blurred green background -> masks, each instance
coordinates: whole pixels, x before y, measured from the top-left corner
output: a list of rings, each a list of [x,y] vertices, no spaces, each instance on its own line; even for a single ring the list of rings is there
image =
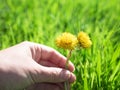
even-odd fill
[[[72,85],[72,90],[120,90],[120,0],[0,0],[0,49],[3,49],[11,46],[26,40],[43,44],[47,45],[56,49],[64,55],[66,56],[66,52],[65,51],[61,49],[56,47],[54,41],[57,36],[63,32],[70,32],[76,35],[80,31],[84,31],[89,34],[93,43],[92,47],[90,49],[84,50],[85,49],[74,51],[71,57],[71,61],[75,64],[76,69],[74,73],[76,74],[77,78],[76,82]]]

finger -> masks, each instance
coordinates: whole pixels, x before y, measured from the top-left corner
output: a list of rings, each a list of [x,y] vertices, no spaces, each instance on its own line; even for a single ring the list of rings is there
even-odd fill
[[[59,66],[51,62],[43,60],[42,60],[38,63],[44,66],[51,67],[58,67],[65,68],[65,66]],[[69,64],[68,69],[71,71],[73,71],[74,68],[71,68],[71,66]],[[70,62],[68,62],[72,64],[71,65],[74,65]],[[75,66],[73,66],[73,67],[74,67]]]
[[[35,71],[37,71],[35,73],[31,73],[32,78],[34,82],[50,82],[55,83],[67,81],[67,80],[72,83],[73,82],[77,79],[76,78],[74,74],[67,70],[59,68],[51,67],[47,68],[49,67],[40,66],[38,67],[37,67]]]
[[[44,66],[51,67],[55,67],[64,68],[65,70],[65,66],[59,66],[48,61],[43,61],[45,60],[41,61],[40,60],[39,64]],[[68,71],[69,69],[72,73],[74,71],[74,67],[73,69],[69,64],[68,66]],[[71,65],[73,64],[70,62],[68,62],[72,64]]]
[[[41,65],[49,67],[59,67],[57,65],[50,62],[48,61],[42,60],[38,63]]]
[[[41,50],[42,53],[41,58],[41,59],[46,60],[47,60],[52,63],[60,67],[65,68],[66,63],[66,59],[67,60],[65,56],[62,55],[57,51],[51,48],[47,47],[45,47],[43,46]],[[74,69],[75,69],[73,64],[70,62],[69,61],[68,68],[70,71],[74,71]]]

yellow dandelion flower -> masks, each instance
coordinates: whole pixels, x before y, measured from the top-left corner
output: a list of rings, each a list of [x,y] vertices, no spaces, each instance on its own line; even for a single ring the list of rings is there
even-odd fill
[[[85,48],[89,48],[92,44],[92,43],[89,37],[86,33],[81,31],[78,35],[77,40],[78,38],[78,43],[79,43],[81,47]]]
[[[66,32],[56,38],[56,45],[59,47],[66,49],[73,50],[76,46],[78,42],[77,39],[77,37],[76,37],[70,33]]]

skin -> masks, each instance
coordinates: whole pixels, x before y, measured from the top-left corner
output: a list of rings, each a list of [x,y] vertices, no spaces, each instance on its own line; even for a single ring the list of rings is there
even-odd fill
[[[26,41],[21,43],[6,49],[0,51],[0,90],[64,90],[64,87],[63,82],[67,81],[67,80],[71,83],[73,83],[76,79],[75,75],[72,73],[74,70],[74,65],[70,62],[69,61],[68,70],[65,70],[65,68],[66,58],[57,51],[52,48],[49,47],[44,45],[38,44],[31,42]]]

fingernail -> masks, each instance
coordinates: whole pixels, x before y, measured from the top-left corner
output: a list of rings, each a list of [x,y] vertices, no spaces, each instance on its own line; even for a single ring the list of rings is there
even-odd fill
[[[69,82],[71,83],[75,82],[76,78],[76,77],[72,72],[70,75]]]
[[[69,66],[70,71],[73,72],[75,71],[75,68],[73,63],[69,62],[71,66]]]
[[[67,70],[68,71],[64,70],[66,71],[63,71],[64,77],[64,79],[69,79],[71,75],[71,72]]]

